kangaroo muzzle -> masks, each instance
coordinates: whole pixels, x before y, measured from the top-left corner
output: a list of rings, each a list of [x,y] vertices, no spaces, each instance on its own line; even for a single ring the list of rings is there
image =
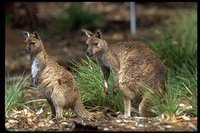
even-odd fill
[[[93,56],[93,55],[92,51],[87,51],[86,53],[89,57]]]
[[[25,52],[30,53],[31,49],[31,48],[27,46],[26,48],[25,46]]]

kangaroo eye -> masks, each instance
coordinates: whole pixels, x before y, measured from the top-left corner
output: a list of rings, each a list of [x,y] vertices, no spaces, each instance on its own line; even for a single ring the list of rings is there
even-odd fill
[[[35,45],[35,42],[30,42],[31,45]]]
[[[95,46],[99,45],[97,44],[99,43],[94,43]]]

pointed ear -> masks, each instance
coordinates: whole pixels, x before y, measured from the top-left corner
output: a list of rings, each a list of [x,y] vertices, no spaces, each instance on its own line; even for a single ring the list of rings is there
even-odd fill
[[[40,38],[39,34],[35,31],[34,30],[33,34],[35,37],[36,38],[39,40],[40,40]]]
[[[96,29],[95,35],[96,33],[96,37],[100,38],[101,40],[103,36],[101,29],[97,30]]]
[[[83,29],[82,28],[82,32],[84,32],[84,33],[87,37],[91,37],[94,33],[91,32],[87,30]]]
[[[26,31],[22,31],[21,34],[26,38],[28,38],[30,35],[30,33]]]

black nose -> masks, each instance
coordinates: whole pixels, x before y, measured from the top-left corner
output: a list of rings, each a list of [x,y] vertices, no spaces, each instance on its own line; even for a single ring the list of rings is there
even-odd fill
[[[30,53],[30,48],[25,48],[25,52]]]
[[[87,53],[87,55],[91,57],[92,55],[93,57],[93,53],[90,51],[85,52]]]

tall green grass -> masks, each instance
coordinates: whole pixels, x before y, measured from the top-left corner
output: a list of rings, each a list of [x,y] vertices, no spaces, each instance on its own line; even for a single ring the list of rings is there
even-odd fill
[[[158,30],[152,31],[154,33],[154,37],[157,40],[150,42],[146,40],[145,40],[150,46],[160,57],[164,62],[165,60],[165,65],[171,68],[175,69],[178,67],[182,67],[183,64],[194,66],[198,65],[197,64],[197,12],[192,10],[191,12],[183,12],[173,17],[165,23],[164,27],[159,28]],[[190,67],[187,68],[190,69],[194,69],[196,68]]]
[[[173,117],[179,115],[187,114],[188,115],[197,116],[197,11],[191,11],[189,12],[179,13],[179,15],[174,17],[169,21],[165,23],[166,27],[160,28],[159,32],[154,32],[154,37],[157,38],[153,41],[149,41],[145,40],[150,46],[159,56],[163,60],[168,72],[168,80],[166,84],[167,91],[164,96],[165,104],[158,102],[159,99],[152,97],[149,98],[154,102],[154,107],[150,109],[157,114],[160,115],[164,113],[168,115],[169,117]],[[189,106],[192,108],[184,107],[179,107],[180,103],[184,103],[184,104]]]
[[[192,74],[187,68],[183,68],[178,71],[172,70],[168,68],[168,79],[166,83],[166,92],[164,93],[163,100],[162,100],[158,97],[153,96],[149,95],[148,98],[152,101],[153,105],[150,109],[150,110],[156,114],[161,118],[163,118],[162,114],[163,115],[169,119],[173,119],[177,116],[184,115],[197,116],[197,74]],[[145,88],[145,90],[151,92],[151,88]],[[181,72],[186,73],[188,73],[182,76]],[[180,106],[182,103],[185,107]],[[163,102],[160,101],[165,101]]]
[[[123,111],[123,102],[121,93],[119,90],[119,93],[115,95],[112,92],[111,85],[112,87],[113,81],[113,76],[112,72],[109,78],[108,83],[110,94],[111,95],[107,95],[104,93],[103,84],[103,74],[98,64],[94,58],[93,59],[87,58],[87,60],[81,60],[81,62],[78,62],[72,61],[73,65],[71,68],[75,78],[76,79],[80,90],[82,95],[82,99],[85,105],[93,110],[101,110],[108,109],[117,111],[118,110]]]
[[[5,115],[7,116],[10,112],[11,111],[14,109],[21,108],[23,108],[27,105],[23,104],[25,103],[25,98],[26,97],[22,96],[23,90],[23,88],[25,84],[25,82],[28,77],[25,77],[24,79],[24,75],[21,75],[18,80],[16,80],[10,81],[6,79],[10,79],[10,76],[9,75],[5,77]]]

